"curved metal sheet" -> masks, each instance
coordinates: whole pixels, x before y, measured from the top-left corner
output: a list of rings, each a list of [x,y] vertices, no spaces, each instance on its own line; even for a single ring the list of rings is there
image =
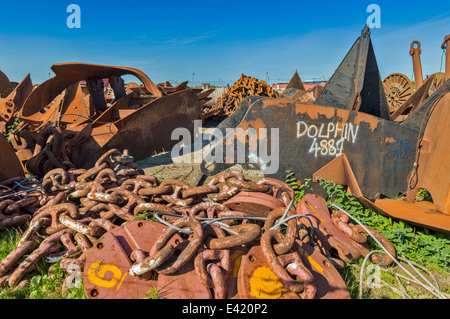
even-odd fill
[[[13,149],[11,145],[7,141],[5,137],[0,133],[0,182],[13,177],[24,176],[24,172],[22,166]]]
[[[51,68],[57,76],[51,78],[40,85],[31,93],[21,111],[21,117],[28,118],[44,109],[48,105],[66,88],[80,81],[91,79],[99,79],[108,78],[113,75],[117,76],[130,75],[136,76],[144,85],[147,90],[157,97],[164,96],[154,83],[141,71],[134,68],[110,66],[82,63],[71,62],[69,63],[54,64]]]
[[[1,71],[0,72],[0,92],[1,92],[5,90],[10,86],[10,82],[8,77]]]

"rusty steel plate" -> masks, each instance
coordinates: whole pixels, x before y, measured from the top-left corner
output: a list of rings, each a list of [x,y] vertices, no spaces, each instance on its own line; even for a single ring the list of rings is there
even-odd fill
[[[169,276],[158,274],[157,281],[157,286],[160,299],[213,299],[213,291],[203,286],[195,274],[194,261],[194,257],[186,264],[180,270]],[[242,258],[245,256],[249,249],[245,246],[231,248],[230,254],[231,266],[231,273],[226,282],[227,299],[234,299],[238,298],[238,276]]]
[[[280,200],[270,195],[264,193],[254,192],[241,192],[234,196],[230,199],[223,203],[223,205],[235,211],[243,212],[252,217],[267,217],[268,213],[272,210],[279,207],[285,207],[284,203]]]
[[[238,279],[240,268],[242,264],[242,260],[248,253],[250,249],[250,245],[242,245],[235,247],[231,248],[230,254],[231,266],[231,274],[227,282],[227,299],[239,299],[238,288]]]
[[[261,246],[253,246],[247,254],[243,257],[238,279],[238,284],[239,298],[244,299],[299,299],[298,294],[288,291],[278,279],[269,266],[262,251]],[[317,290],[315,299],[350,299],[349,293],[344,281],[338,272],[323,255],[312,247],[297,240],[298,247],[305,265],[314,277]]]
[[[177,128],[183,127],[193,132],[195,119],[201,119],[201,107],[198,102],[197,95],[194,91],[187,89],[154,100],[136,110],[130,109],[123,116],[108,123],[101,124],[96,122],[87,124],[81,128],[80,133],[85,139],[82,143],[74,145],[71,159],[75,166],[87,168],[93,166],[98,158],[107,151],[114,148],[121,150],[126,148],[133,156],[136,161],[143,160],[155,152],[170,149],[178,142],[171,139],[171,132]],[[115,110],[111,107],[103,113],[104,117]]]
[[[326,257],[316,249],[308,244],[297,239],[296,242],[301,253],[303,261],[314,277],[317,286],[316,299],[351,299],[348,289],[343,279],[337,270]]]
[[[119,226],[113,230],[106,233],[102,236],[92,248],[87,251],[86,261],[84,269],[84,285],[86,297],[92,299],[113,299],[117,298],[124,299],[145,298],[156,286],[155,280],[143,280],[138,277],[129,276],[128,271],[133,263],[129,257],[133,249],[125,237],[125,229]],[[151,228],[148,234],[155,242],[163,229],[152,224],[146,224],[148,228]],[[158,231],[154,230],[158,227]]]
[[[0,134],[0,182],[13,177],[24,176],[24,172],[21,164],[19,160],[14,151],[13,147],[7,141],[3,134]]]
[[[84,63],[71,62],[67,63],[61,63],[52,65],[51,69],[55,73],[55,77],[49,79],[40,85],[30,94],[21,111],[21,117],[31,117],[41,111],[55,99],[63,90],[72,85],[83,80],[108,78],[112,75],[118,76],[129,75],[136,76],[153,95],[157,97],[162,97],[162,93],[158,89],[154,83],[141,71],[134,68],[100,65]]]
[[[157,222],[145,221],[135,221],[126,223],[123,227],[118,227],[104,234],[94,246],[88,251],[84,271],[84,285],[87,298],[94,299],[141,299],[158,290],[158,298],[181,298],[204,299],[211,298],[211,293],[197,279],[193,266],[193,261],[188,262],[178,273],[170,276],[164,276],[157,274],[148,280],[135,276],[129,275],[128,271],[133,263],[130,258],[131,251],[139,248],[148,253],[163,231],[167,227]],[[185,244],[183,240],[178,234],[168,241],[177,249]]]
[[[0,92],[4,91],[5,90],[10,86],[10,81],[8,77],[1,71],[0,72]]]
[[[0,120],[5,123],[6,128],[13,123],[16,117],[16,113],[20,110],[29,94],[31,93],[33,88],[31,79],[29,73],[14,89],[3,101],[0,101]]]
[[[194,258],[192,258],[179,270],[171,275],[165,275],[157,274],[156,288],[158,289],[158,299],[212,299],[213,297],[212,292],[199,281],[195,272]]]
[[[366,27],[326,85],[314,104],[297,103],[287,99],[263,98],[254,102],[247,110],[239,125],[232,126],[246,134],[237,134],[233,132],[219,141],[212,148],[207,158],[214,158],[222,148],[222,154],[230,154],[214,162],[214,169],[206,169],[207,161],[202,162],[201,169],[204,174],[211,176],[237,163],[239,157],[257,164],[266,176],[284,180],[287,171],[294,172],[296,178],[302,180],[310,178],[313,173],[341,154],[346,154],[364,195],[371,199],[376,199],[384,196],[395,197],[406,189],[405,181],[415,161],[415,153],[421,120],[427,116],[426,112],[420,112],[411,119],[412,124],[394,123],[390,118],[389,110],[370,38],[370,30]],[[271,156],[261,151],[262,147],[271,145]],[[259,148],[251,142],[256,134]],[[235,154],[235,148],[245,154]],[[433,95],[437,96],[443,85]],[[235,138],[230,134],[241,135]]]
[[[308,227],[310,227],[310,220],[314,229],[314,234],[323,245],[325,249],[330,250],[332,247],[336,249],[336,241],[339,248],[340,253],[346,256],[350,260],[358,260],[362,255],[355,245],[354,241],[347,236],[344,232],[339,229],[333,224],[328,207],[325,200],[320,196],[313,194],[306,194],[298,204],[297,203],[296,210],[297,214],[303,214],[309,216],[309,220],[304,217],[299,217],[299,221]]]
[[[268,177],[284,180],[287,171],[294,172],[297,179],[304,180],[312,177],[313,173],[341,154],[345,154],[353,168],[357,180],[364,195],[371,199],[375,199],[383,195],[393,198],[405,189],[406,179],[415,161],[415,151],[419,132],[388,120],[364,113],[324,106],[299,103],[284,99],[263,98],[254,102],[248,110],[237,129],[249,133],[237,134],[235,139],[226,136],[211,148],[210,154],[216,154],[222,148],[222,154],[230,154],[234,156],[224,156],[220,163],[216,162],[213,170],[206,169],[206,161],[202,162],[202,172],[211,176],[235,164],[241,155],[233,151],[235,148],[242,151],[249,162],[251,154],[256,152],[249,140],[253,140],[252,129],[260,145],[277,145],[278,151],[268,156],[261,152],[256,155],[262,163],[271,163],[260,166],[260,170]]]
[[[328,81],[314,103],[316,105],[328,106],[330,107],[356,111],[363,112],[385,120],[390,120],[389,113],[389,107],[384,93],[378,66],[370,36],[370,29],[366,25],[357,39],[334,73]]]
[[[243,256],[238,277],[238,289],[239,299],[297,299],[299,298],[297,294],[287,290],[272,271],[266,260],[261,247],[259,246],[253,246],[247,254],[248,255]]]

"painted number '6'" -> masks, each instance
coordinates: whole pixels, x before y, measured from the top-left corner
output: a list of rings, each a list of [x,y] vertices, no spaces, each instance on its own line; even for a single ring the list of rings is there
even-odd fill
[[[117,284],[117,290],[119,289],[121,284],[126,276],[127,272],[126,271],[122,277],[122,272],[117,266],[110,264],[102,264],[102,261],[96,261],[90,265],[87,271],[87,276],[90,282],[97,286],[104,288],[114,288]],[[108,280],[104,278],[107,272],[112,272],[112,278]]]

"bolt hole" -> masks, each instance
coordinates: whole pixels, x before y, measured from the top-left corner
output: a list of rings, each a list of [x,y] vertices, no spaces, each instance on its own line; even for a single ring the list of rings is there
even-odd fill
[[[93,289],[90,291],[90,295],[93,297],[97,297],[98,295],[98,291],[95,289]]]
[[[137,226],[140,228],[143,228],[144,226],[145,225],[141,222],[139,222]]]
[[[104,247],[103,243],[97,243],[96,247],[99,249],[102,249]]]
[[[330,267],[330,262],[328,260],[324,260],[323,264],[327,267]]]
[[[251,262],[255,262],[256,260],[256,259],[253,255],[249,255],[249,257],[248,257]]]

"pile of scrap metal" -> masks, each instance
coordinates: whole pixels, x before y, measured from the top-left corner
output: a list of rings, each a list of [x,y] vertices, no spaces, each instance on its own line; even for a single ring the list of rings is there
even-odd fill
[[[214,177],[204,184],[196,187],[177,179],[169,178],[162,181],[132,166],[129,153],[109,150],[89,169],[54,169],[47,173],[39,185],[29,185],[30,181],[18,178],[3,182],[2,201],[0,207],[0,229],[22,226],[24,231],[19,243],[0,263],[0,288],[20,289],[27,286],[37,263],[42,260],[51,264],[57,264],[69,274],[83,271],[83,284],[86,297],[93,299],[129,299],[144,298],[156,291],[159,299],[225,299],[238,298],[339,299],[350,298],[346,285],[336,268],[342,266],[343,262],[354,262],[369,254],[367,239],[368,235],[377,237],[387,249],[386,254],[372,255],[370,260],[381,266],[391,265],[396,255],[393,245],[377,231],[349,224],[339,211],[330,211],[324,198],[313,194],[305,195],[298,205],[294,205],[294,190],[282,181],[265,177],[257,181],[248,181],[240,171],[226,171]],[[62,286],[63,296],[69,292],[71,279],[69,275]],[[120,172],[120,164],[129,166]]]
[[[285,178],[287,171],[293,172],[298,180],[311,179],[316,172],[344,153],[362,193],[366,200],[361,200],[366,207],[382,198],[395,198],[407,192],[406,198],[395,207],[385,205],[376,211],[392,217],[405,220],[413,224],[446,233],[450,233],[450,172],[448,164],[449,148],[447,144],[450,95],[450,54],[447,49],[445,81],[402,121],[393,121],[382,83],[371,41],[369,28],[366,26],[348,53],[313,104],[301,103],[290,99],[257,97],[246,99],[227,121],[234,121],[236,129],[220,140],[211,149],[209,158],[217,158],[218,154],[224,155],[221,163],[210,165],[205,161],[200,166],[206,175],[213,175],[239,162],[238,155],[259,168],[267,176],[280,179]],[[426,188],[430,193],[435,203],[417,203],[415,197],[419,188]],[[257,145],[267,146],[255,149],[255,138],[250,138],[249,134],[256,134]],[[267,154],[269,145],[276,145],[271,156]],[[244,150],[246,154],[236,154],[235,149]],[[340,164],[333,169],[341,170],[345,167]],[[236,130],[242,130],[246,134],[236,134]],[[277,167],[276,171],[268,171],[269,167]],[[343,181],[342,172],[335,172]],[[276,134],[269,133],[276,128]],[[401,211],[398,205],[403,205]]]
[[[192,131],[194,120],[201,119],[201,104],[207,99],[208,93],[198,94],[198,90],[187,87],[187,81],[174,87],[167,83],[156,85],[141,71],[133,68],[97,65],[82,63],[54,64],[51,68],[56,75],[33,89],[30,76],[26,76],[4,100],[0,102],[0,119],[3,134],[16,119],[21,122],[9,136],[24,173],[30,173],[42,176],[53,168],[77,168],[90,167],[101,154],[112,148],[129,149],[138,160],[171,147],[175,143],[171,139],[171,132],[176,128],[186,128]],[[122,78],[125,74],[137,77],[143,85],[130,85],[126,87]],[[1,167],[1,174],[4,178],[18,176],[17,172],[11,172],[5,167]],[[2,76],[2,89],[9,82]],[[14,157],[9,157],[11,163],[17,161]],[[3,149],[8,147],[4,142],[1,142]],[[109,84],[105,87],[105,78]]]
[[[412,41],[409,53],[412,57],[415,86],[407,76],[401,73],[394,73],[389,75],[383,80],[383,84],[387,99],[391,115],[391,119],[395,121],[400,121],[406,119],[416,108],[420,106],[422,102],[434,93],[444,82],[448,77],[445,73],[441,72],[433,73],[424,80],[423,76],[420,56],[421,52],[421,43],[418,41]],[[450,39],[450,35],[447,35],[442,43],[441,48],[445,50]],[[447,53],[446,64],[450,63],[450,57]]]
[[[203,118],[206,119],[212,117],[219,119],[223,119],[233,114],[243,100],[245,98],[249,96],[256,96],[277,97],[278,93],[271,88],[265,81],[241,74],[241,76],[229,89],[222,97],[218,99],[217,103],[210,107],[203,107]]]

